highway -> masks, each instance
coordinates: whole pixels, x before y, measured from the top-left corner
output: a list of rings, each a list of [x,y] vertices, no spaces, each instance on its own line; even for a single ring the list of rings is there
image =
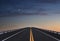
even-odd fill
[[[57,37],[59,36],[56,37],[40,29],[32,27],[28,27],[26,28],[20,29],[15,31],[9,32],[5,34],[0,35],[0,41],[60,41],[59,37],[58,39]]]

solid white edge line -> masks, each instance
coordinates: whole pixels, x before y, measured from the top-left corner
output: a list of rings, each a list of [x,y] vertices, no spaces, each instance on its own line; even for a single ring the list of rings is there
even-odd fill
[[[58,41],[60,41],[60,40],[54,37],[53,36],[46,33],[42,31],[35,29],[36,30],[46,35],[47,36],[48,36]]]
[[[20,33],[24,31],[24,30],[21,31],[16,33],[2,40],[3,41],[4,41]]]

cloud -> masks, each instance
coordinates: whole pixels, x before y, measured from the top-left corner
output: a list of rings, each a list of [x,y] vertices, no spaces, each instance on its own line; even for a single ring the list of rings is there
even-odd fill
[[[47,15],[47,14],[42,12],[47,11],[45,9],[41,8],[37,9],[15,9],[11,10],[3,11],[0,12],[0,17],[2,17],[13,16],[26,15]]]
[[[47,15],[47,13],[42,13],[48,9],[43,8],[46,6],[46,2],[48,4],[57,3],[55,2],[60,2],[60,0],[0,0],[0,17],[7,16],[11,16],[24,15],[39,15],[37,14],[42,15]]]

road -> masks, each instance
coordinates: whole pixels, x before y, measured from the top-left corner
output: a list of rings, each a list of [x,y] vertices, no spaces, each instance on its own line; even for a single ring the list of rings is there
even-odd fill
[[[33,27],[34,28],[30,27],[32,28],[28,27],[26,28],[25,28],[14,31],[4,34],[0,35],[1,37],[0,36],[0,41],[60,41],[60,39],[57,38],[41,30]],[[58,37],[58,36],[57,35],[57,37]]]

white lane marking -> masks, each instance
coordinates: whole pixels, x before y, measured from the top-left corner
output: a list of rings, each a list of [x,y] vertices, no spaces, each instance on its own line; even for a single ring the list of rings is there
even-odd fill
[[[3,41],[5,41],[10,38],[24,31],[26,29],[23,30],[18,32],[2,40]]]
[[[58,41],[60,41],[60,40],[54,37],[53,36],[46,33],[42,31],[35,29],[35,30],[40,32],[46,35],[47,36],[48,36]]]

